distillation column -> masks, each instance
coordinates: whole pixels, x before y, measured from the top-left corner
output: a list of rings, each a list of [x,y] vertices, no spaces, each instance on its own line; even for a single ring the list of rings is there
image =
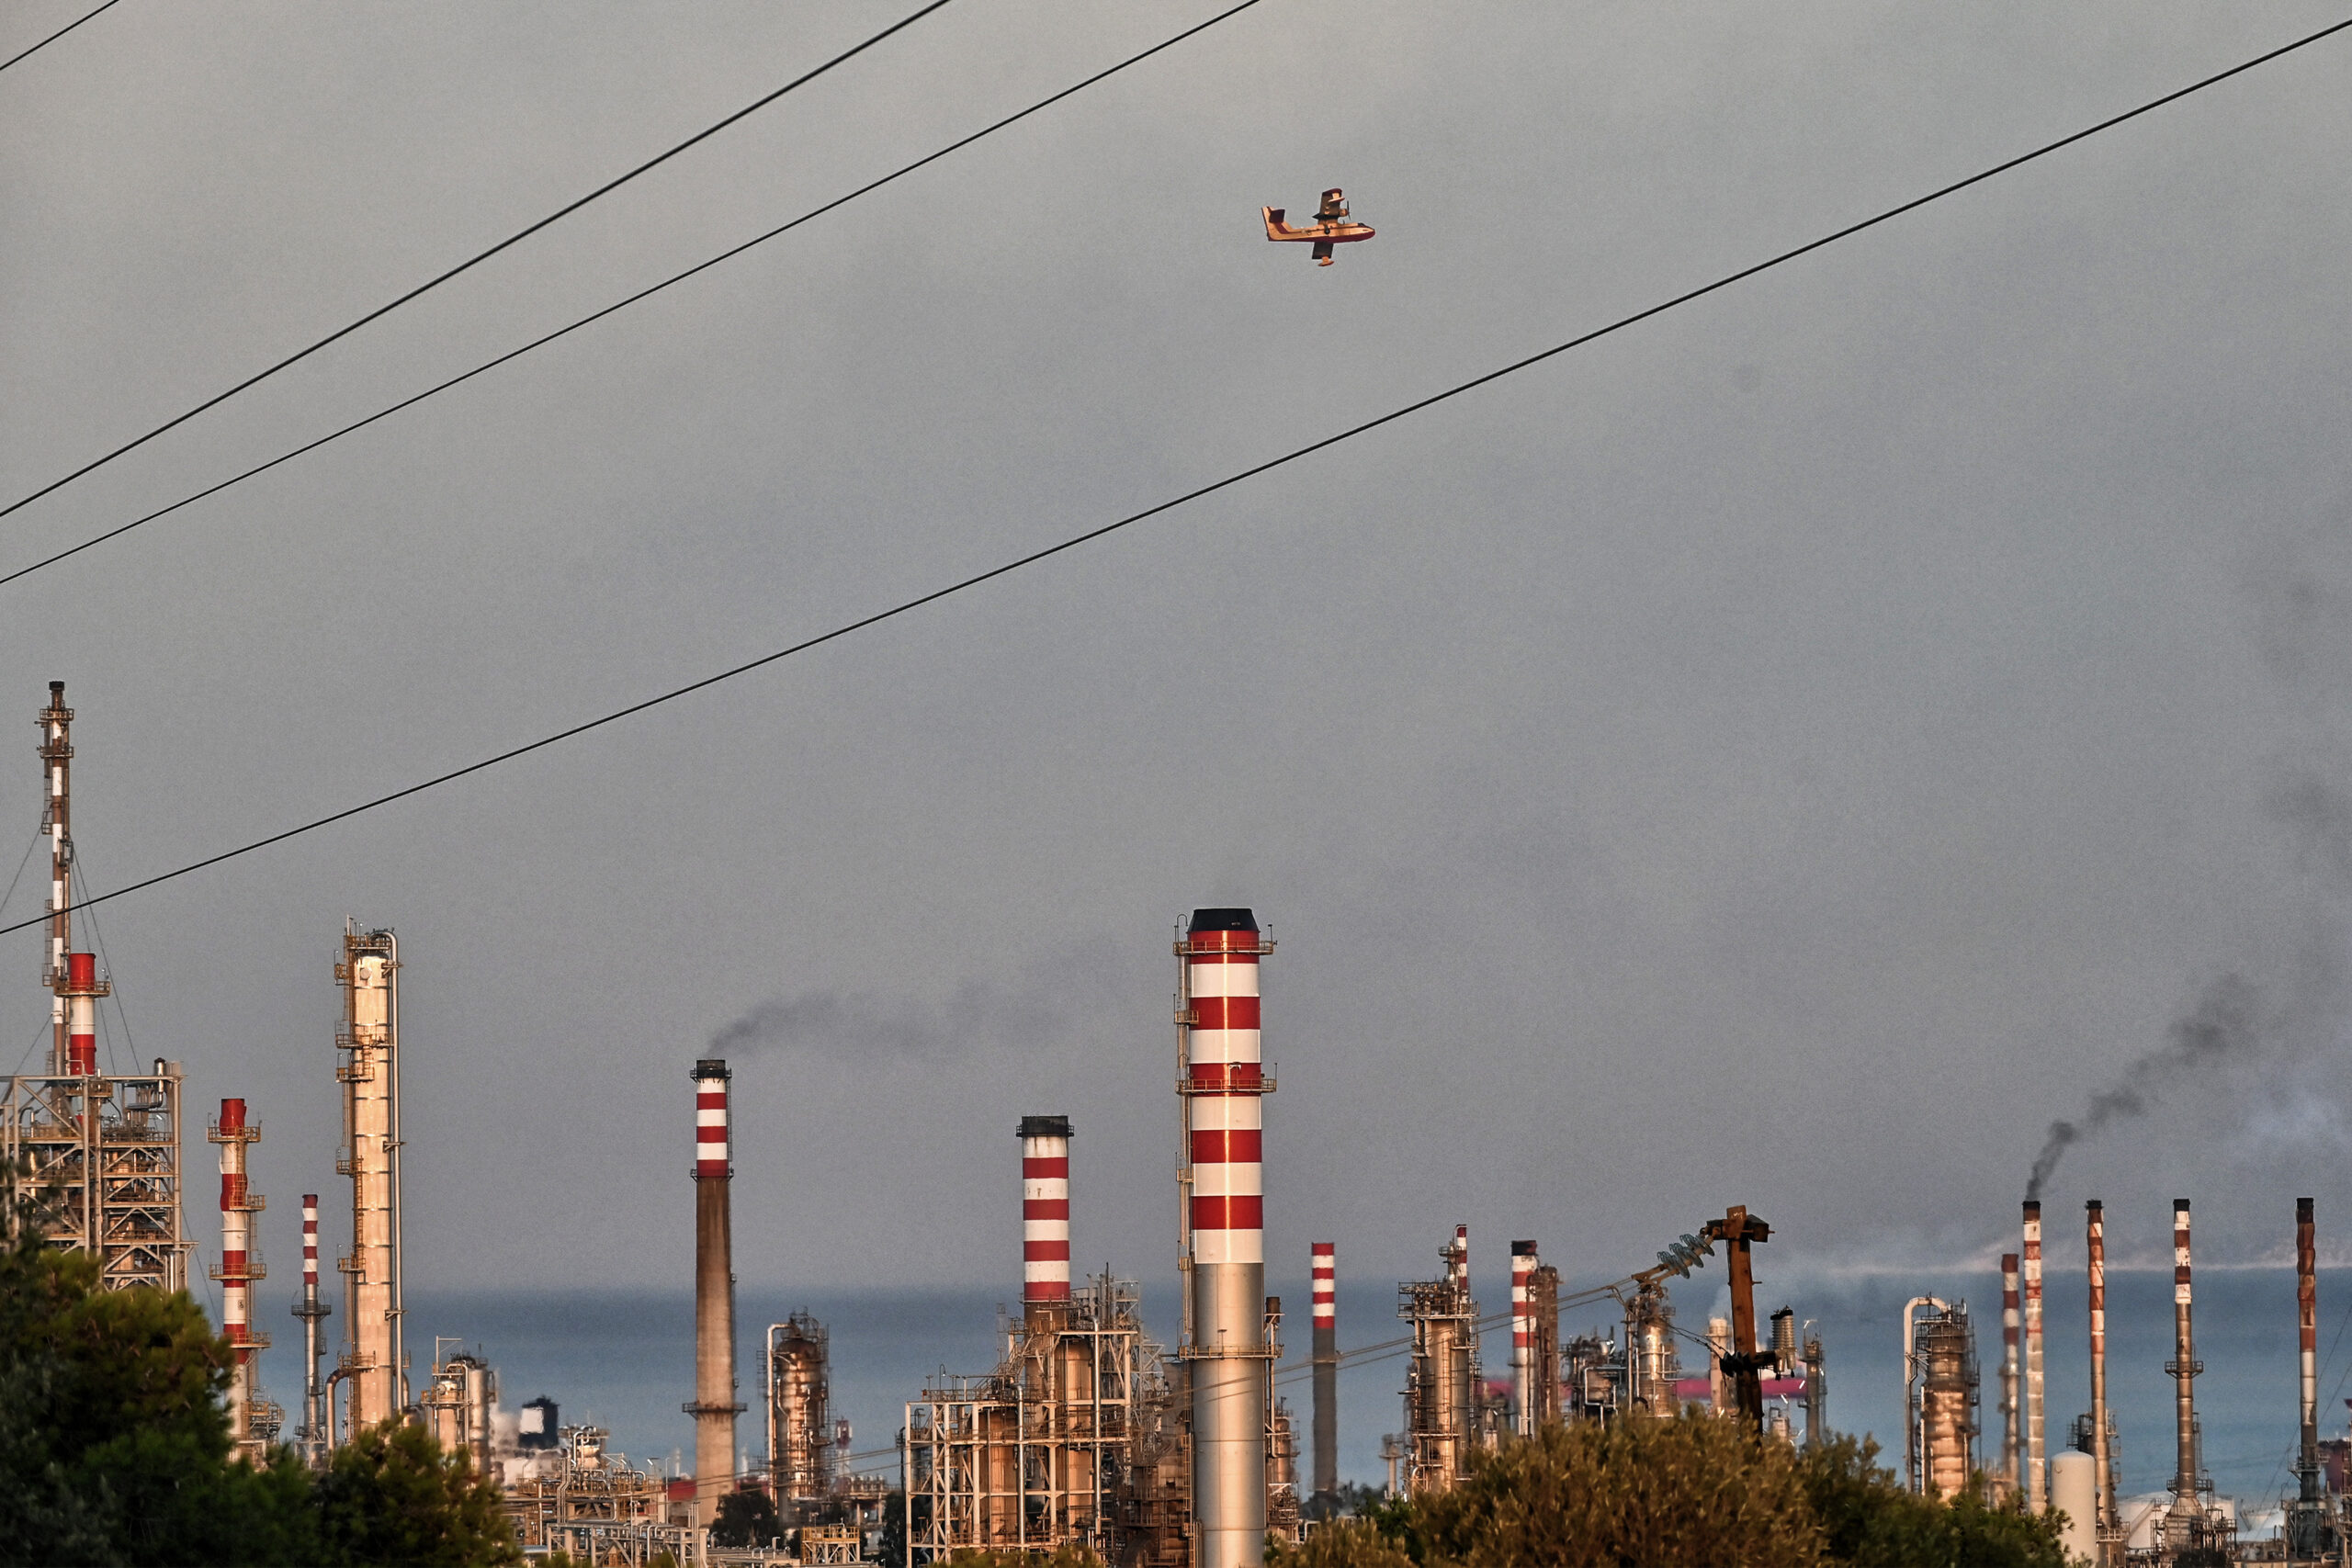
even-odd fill
[[[737,1401],[734,1359],[734,1283],[731,1269],[731,1145],[729,1109],[729,1069],[724,1059],[702,1059],[692,1072],[696,1087],[695,1168],[695,1399],[682,1406],[695,1421],[695,1522],[706,1527],[714,1522],[720,1500],[732,1487],[736,1464],[735,1417],[745,1406]]]
[[[2026,1359],[2026,1495],[2029,1512],[2039,1514],[2047,1510],[2047,1474],[2045,1463],[2045,1404],[2042,1333],[2042,1269],[2041,1202],[2030,1199],[2023,1203],[2022,1239],[2023,1310]]]
[[[276,1433],[255,1418],[264,1411],[254,1357],[270,1340],[251,1329],[251,1283],[265,1275],[260,1260],[251,1245],[251,1215],[264,1208],[264,1199],[249,1189],[246,1151],[260,1136],[260,1127],[247,1123],[245,1100],[225,1098],[208,1138],[220,1146],[221,1257],[213,1275],[222,1287],[222,1334],[232,1348],[232,1379],[228,1397],[231,1441],[239,1454],[257,1466],[266,1461],[269,1440]]]
[[[1259,959],[1270,950],[1248,908],[1196,908],[1181,953],[1186,1071],[1183,1082],[1191,1197],[1189,1222],[1192,1342],[1186,1347],[1193,1396],[1194,1568],[1258,1568],[1263,1559],[1267,1508],[1264,1420],[1270,1382],[1263,1311],[1262,1096],[1273,1087],[1262,1075]]]
[[[303,1421],[297,1433],[302,1461],[312,1469],[322,1468],[331,1441],[330,1427],[323,1405],[325,1388],[320,1377],[322,1321],[333,1309],[320,1299],[318,1262],[319,1198],[315,1193],[302,1196],[302,1294],[290,1310],[304,1324]]]
[[[1329,1242],[1311,1244],[1312,1283],[1311,1347],[1313,1413],[1313,1496],[1318,1505],[1336,1506],[1338,1484],[1337,1463],[1338,1428],[1337,1373],[1339,1358],[1336,1331],[1336,1247]]]
[[[397,937],[390,931],[364,931],[348,920],[336,977],[344,991],[344,1028],[337,1044],[345,1056],[338,1073],[345,1084],[345,1155],[337,1168],[352,1179],[353,1252],[338,1261],[345,1279],[346,1346],[339,1373],[349,1383],[347,1438],[400,1414],[406,1401],[401,1269],[401,1171]]]

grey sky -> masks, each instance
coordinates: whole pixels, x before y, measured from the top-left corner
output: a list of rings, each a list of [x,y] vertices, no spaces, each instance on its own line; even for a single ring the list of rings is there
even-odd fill
[[[1734,1200],[1825,1262],[1940,1261],[1997,1241],[2051,1119],[2076,1114],[2225,972],[2257,987],[2279,1024],[2256,1058],[2067,1153],[2049,1198],[2106,1197],[2119,1253],[2155,1241],[2177,1189],[2215,1254],[2272,1251],[2303,1192],[2352,1225],[2341,969],[2352,597],[2345,426],[2352,42],[2335,41],[1488,390],[979,592],[560,750],[100,912],[139,1054],[183,1057],[198,1102],[250,1098],[267,1247],[292,1257],[299,1191],[334,1191],[332,948],[344,914],[398,926],[406,957],[412,1277],[451,1284],[684,1280],[692,1057],[762,1002],[793,1025],[739,1068],[738,1273],[765,1282],[1018,1279],[1013,1122],[1030,1111],[1074,1117],[1078,1253],[1156,1275],[1171,1267],[1170,925],[1194,904],[1252,904],[1282,943],[1268,967],[1270,1247],[1285,1259],[1329,1237],[1353,1275],[1423,1271],[1457,1217],[1489,1258],[1528,1235],[1577,1276],[1618,1274]],[[28,839],[39,807],[29,718],[53,677],[78,709],[77,839],[101,889],[465,761],[1121,514],[1784,248],[2334,20],[2320,6],[1620,6],[1271,1],[1165,59],[526,362],[0,594],[0,712],[22,718],[0,797]],[[132,1],[0,77],[2,477],[12,498],[243,376],[774,86],[911,6],[217,6]],[[160,504],[789,217],[1218,7],[969,0],[297,371],[0,525],[7,566]],[[1259,237],[1256,210],[1340,184],[1380,236],[1325,271]],[[46,1018],[30,933],[15,937],[16,1054]],[[0,45],[60,26],[73,6],[25,5]]]

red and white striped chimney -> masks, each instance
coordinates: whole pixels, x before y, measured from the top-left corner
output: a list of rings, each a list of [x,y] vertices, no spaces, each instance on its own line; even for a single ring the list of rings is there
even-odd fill
[[[268,1342],[251,1329],[251,1283],[263,1274],[251,1245],[251,1214],[263,1207],[263,1199],[249,1189],[246,1147],[260,1137],[260,1128],[248,1124],[246,1102],[242,1099],[224,1099],[209,1138],[220,1146],[221,1257],[215,1275],[222,1286],[222,1335],[232,1345],[233,1359],[229,1401],[232,1442],[252,1453],[259,1447],[251,1427],[256,1402],[254,1352]]]
[[[66,956],[65,982],[59,989],[66,1003],[68,1044],[65,1072],[70,1077],[89,1077],[97,1074],[96,1001],[105,992],[96,977],[96,956],[88,953],[69,953]]]
[[[2023,1205],[2021,1249],[2026,1393],[2026,1495],[2030,1513],[2047,1512],[2047,1474],[2045,1463],[2046,1408],[2043,1353],[2043,1288],[2041,1203],[2028,1199]]]
[[[1467,1224],[1458,1224],[1452,1250],[1449,1272],[1452,1283],[1458,1296],[1466,1297],[1469,1292],[1467,1262]]]
[[[1191,1188],[1190,1224],[1193,1341],[1188,1348],[1193,1402],[1194,1568],[1258,1568],[1263,1558],[1267,1510],[1265,1435],[1269,1366],[1264,1327],[1262,1097],[1271,1089],[1263,1075],[1260,1007],[1260,957],[1270,949],[1248,908],[1196,908],[1180,953],[1183,963],[1187,1155]]]
[[[1311,1345],[1314,1409],[1314,1454],[1313,1497],[1330,1499],[1335,1506],[1338,1484],[1337,1463],[1338,1422],[1336,1387],[1338,1355],[1336,1337],[1336,1248],[1333,1243],[1322,1242],[1311,1246],[1312,1294]]]
[[[1020,1123],[1023,1202],[1023,1299],[1025,1314],[1035,1319],[1065,1306],[1071,1300],[1069,1173],[1070,1124],[1068,1116],[1024,1116]]]
[[[2018,1254],[2006,1254],[2001,1258],[2003,1283],[2002,1449],[2001,1461],[2002,1474],[2013,1489],[2021,1482],[2020,1450],[2018,1441],[2020,1363],[2019,1359],[2020,1310],[2019,1260]]]
[[[1533,1435],[1538,1397],[1534,1320],[1532,1295],[1533,1275],[1539,1265],[1537,1242],[1520,1239],[1511,1244],[1512,1366],[1517,1432],[1522,1437]]]
[[[703,1059],[695,1063],[696,1118],[695,1398],[682,1407],[695,1420],[695,1523],[707,1526],[713,1522],[725,1494],[734,1489],[736,1466],[735,1417],[744,1407],[735,1397],[733,1276],[731,1270],[731,1149],[729,1119],[729,1068],[724,1059]]]

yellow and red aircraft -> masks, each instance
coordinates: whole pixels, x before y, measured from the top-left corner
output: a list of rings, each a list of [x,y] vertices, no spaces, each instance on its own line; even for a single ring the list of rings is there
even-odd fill
[[[1333,250],[1336,244],[1370,240],[1376,231],[1370,226],[1351,221],[1342,190],[1336,187],[1325,191],[1313,227],[1293,227],[1284,222],[1285,209],[1262,208],[1267,235],[1270,241],[1311,243],[1313,257],[1318,265],[1331,265],[1335,260]]]

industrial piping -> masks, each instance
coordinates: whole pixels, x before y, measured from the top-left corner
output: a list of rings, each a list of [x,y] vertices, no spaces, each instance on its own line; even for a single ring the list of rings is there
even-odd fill
[[[2107,1563],[2116,1533],[2112,1454],[2108,1438],[2109,1420],[2106,1389],[2106,1330],[2104,1231],[2103,1206],[2097,1199],[2086,1202],[2086,1254],[2091,1361],[2091,1434],[2093,1466],[2093,1513],[2088,1530],[2095,1543],[2097,1563]]]
[[[1336,1330],[1336,1247],[1331,1242],[1311,1244],[1312,1291],[1311,1346],[1313,1412],[1313,1497],[1317,1503],[1336,1506],[1339,1481],[1337,1471],[1338,1421],[1336,1381],[1339,1359]]]
[[[1026,1116],[1020,1122],[1023,1194],[1024,1314],[1032,1327],[1046,1325],[1056,1314],[1066,1312],[1071,1301],[1070,1265],[1069,1144],[1070,1123],[1066,1116]]]
[[[1262,1152],[1262,1096],[1274,1087],[1262,1072],[1259,958],[1269,951],[1250,908],[1195,909],[1181,953],[1180,1013],[1185,1069],[1180,1087],[1185,1107],[1189,1189],[1191,1340],[1184,1349],[1192,1388],[1194,1568],[1257,1568],[1262,1562],[1267,1516],[1266,1443],[1270,1352],[1264,1332]]]
[[[2026,1492],[2029,1512],[2045,1513],[2048,1504],[2045,1457],[2045,1393],[2042,1334],[2042,1270],[2041,1203],[2030,1199],[2023,1203],[2021,1256],[2026,1367]]]
[[[707,1526],[715,1519],[721,1498],[732,1486],[736,1464],[735,1417],[746,1407],[735,1399],[733,1275],[731,1271],[731,1145],[729,1110],[729,1068],[724,1059],[702,1059],[693,1068],[696,1090],[695,1163],[695,1398],[682,1408],[695,1420],[695,1523]]]

